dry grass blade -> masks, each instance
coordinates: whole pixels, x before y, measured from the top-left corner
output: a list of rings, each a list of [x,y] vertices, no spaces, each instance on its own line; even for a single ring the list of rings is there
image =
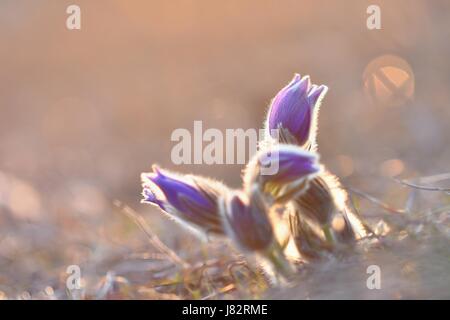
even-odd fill
[[[150,243],[159,251],[164,254],[175,264],[180,266],[185,269],[190,267],[190,264],[185,261],[181,258],[172,250],[163,243],[154,233],[151,229],[147,222],[136,212],[131,208],[119,201],[115,199],[114,205],[118,207],[125,215],[135,222],[138,227],[143,231],[148,238]]]
[[[229,284],[222,288],[221,288],[214,292],[202,298],[201,300],[210,300],[220,295],[222,295],[230,292],[236,290],[236,286],[233,284]]]
[[[450,173],[441,173],[443,174],[439,174],[430,176],[426,176],[414,179],[422,183],[427,183],[425,184],[435,183],[447,180],[450,180]]]
[[[348,191],[366,199],[380,207],[386,211],[397,214],[403,214],[408,212],[403,209],[400,209],[394,208],[382,201],[364,192],[355,189],[350,187],[345,187]]]
[[[418,190],[417,189],[413,189],[409,192],[408,196],[407,201],[406,199],[404,210],[407,212],[411,213],[413,210],[414,205],[418,194]]]
[[[428,191],[436,191],[450,193],[450,188],[437,187],[433,186],[428,186],[420,185],[404,180],[393,178],[394,181],[401,184],[412,188]]]

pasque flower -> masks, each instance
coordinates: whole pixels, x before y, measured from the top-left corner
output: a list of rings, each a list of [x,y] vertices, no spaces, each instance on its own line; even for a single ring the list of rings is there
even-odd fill
[[[303,241],[295,241],[299,250],[305,252],[305,248],[315,241],[322,242],[314,234],[312,224],[316,225],[325,238],[323,242],[323,247],[334,245],[336,241],[346,241],[354,239],[354,232],[347,216],[351,212],[346,205],[346,193],[340,186],[337,179],[323,168],[320,172],[309,179],[306,188],[297,193],[285,192],[284,201],[292,201],[296,223],[291,223],[291,233],[297,239],[303,239]],[[266,122],[266,136],[273,139],[277,138],[281,142],[297,146],[305,150],[317,150],[316,141],[317,121],[320,104],[328,89],[325,85],[312,85],[309,76],[302,77],[297,73],[291,82],[276,95],[270,106]],[[331,227],[332,221],[337,217],[341,217],[344,222],[344,229],[338,233]],[[310,250],[312,252],[321,250]]]
[[[284,253],[291,243],[296,246],[303,259],[310,260],[328,256],[343,246],[352,245],[353,241],[364,236],[366,232],[365,225],[358,215],[353,213],[347,206],[347,194],[336,178],[319,163],[316,140],[317,121],[320,104],[328,89],[325,85],[312,85],[309,76],[295,75],[291,82],[276,95],[271,103],[265,124],[265,140],[260,144],[261,150],[254,155],[247,165],[243,177],[243,190],[233,191],[221,183],[211,179],[192,175],[181,175],[154,167],[152,173],[142,173],[143,201],[157,206],[168,215],[194,231],[209,234],[225,235],[232,239],[238,248],[247,253],[254,253],[272,266],[271,271],[289,278],[293,270]]]
[[[293,273],[291,267],[285,257],[280,246],[275,240],[273,227],[268,217],[268,212],[269,208],[260,192],[257,188],[253,188],[249,194],[239,191],[229,193],[227,196],[221,199],[219,207],[225,229],[228,235],[241,250],[258,254],[272,264],[275,269],[287,278]]]
[[[296,247],[303,259],[312,260],[319,259],[324,252],[328,253],[332,247],[327,242],[321,230],[313,224],[299,212],[291,202],[287,207],[289,218],[290,230],[291,236]]]
[[[318,177],[310,181],[310,188],[302,196],[294,198],[295,205],[298,206],[303,215],[307,216],[308,218],[318,222],[321,225],[325,225],[330,223],[336,210],[333,197],[331,191],[322,177]]]
[[[268,209],[263,201],[254,193],[248,197],[245,193],[236,191],[230,194],[221,201],[220,207],[222,218],[226,229],[228,233],[235,241],[240,248],[249,251],[259,251],[267,249],[273,241],[274,237],[273,230],[267,215]]]
[[[272,195],[275,200],[280,201],[284,198],[289,198],[299,194],[307,188],[308,181],[317,175],[321,168],[318,162],[318,155],[312,152],[306,151],[299,147],[294,145],[280,144],[274,144],[271,148],[267,148],[260,151],[253,157],[247,166],[244,176],[244,189],[249,190],[256,184],[263,193]]]
[[[290,208],[290,228],[297,248],[302,255],[316,258],[321,256],[320,251],[329,252],[347,248],[350,245],[359,237],[363,237],[367,234],[366,226],[361,218],[350,209],[347,204],[347,193],[341,186],[336,176],[324,169],[321,173],[309,182],[309,188],[302,194],[292,198],[289,204]]]
[[[155,166],[152,173],[144,173],[141,175],[143,190],[142,194],[144,198],[141,202],[155,204],[172,218],[193,229],[204,233],[223,234],[223,229],[220,217],[218,211],[218,198],[228,192],[228,188],[221,183],[207,178],[191,175],[182,175],[163,170]]]
[[[321,100],[325,95],[328,89],[325,85],[312,85],[309,76],[302,77],[296,73],[291,82],[278,93],[272,100],[268,113],[266,124],[266,137],[278,138],[280,142],[291,143],[307,148],[315,144],[315,136],[317,116]]]

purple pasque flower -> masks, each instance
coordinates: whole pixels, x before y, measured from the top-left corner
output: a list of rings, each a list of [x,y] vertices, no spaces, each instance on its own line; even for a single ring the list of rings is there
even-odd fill
[[[245,171],[244,178],[244,189],[249,190],[256,184],[263,193],[272,195],[277,201],[286,200],[300,194],[307,189],[309,180],[313,178],[321,171],[321,167],[318,162],[319,157],[316,153],[307,151],[296,145],[280,144],[276,144],[268,148],[266,148],[258,152],[249,163]]]
[[[288,278],[292,275],[293,271],[292,267],[286,258],[280,245],[276,240],[272,223],[269,219],[268,213],[269,209],[265,201],[258,188],[254,187],[248,194],[241,191],[236,191],[230,193],[219,201],[219,205],[224,227],[228,235],[241,250],[255,253],[260,257],[271,264],[274,269],[286,278]]]
[[[302,77],[296,73],[291,82],[279,92],[274,98],[271,103],[267,117],[266,126],[266,134],[273,138],[279,138],[280,142],[293,143],[302,146],[308,146],[316,141],[309,141],[315,139],[315,123],[320,102],[326,93],[328,89],[325,85],[312,85],[309,76]],[[277,137],[275,135],[276,130],[282,131],[277,133]]]
[[[198,176],[190,175],[182,175],[163,170],[153,165],[153,172],[141,174],[143,190],[142,194],[144,198],[141,202],[155,204],[172,218],[196,231],[200,231],[203,233],[224,234],[220,217],[218,211],[218,198],[228,191],[227,187],[217,181]]]
[[[265,150],[259,154],[258,159],[261,168],[271,168],[276,169],[271,174],[271,170],[267,170],[262,171],[263,175],[265,172],[266,179],[272,182],[281,184],[284,183],[289,183],[297,180],[317,173],[320,169],[318,162],[318,155],[315,153],[306,151],[296,146],[292,145],[278,144],[280,145],[275,146],[269,150]]]
[[[274,235],[272,227],[267,214],[268,209],[260,197],[257,196],[257,193],[253,193],[249,196],[240,191],[236,191],[229,194],[220,201],[220,211],[225,229],[229,235],[241,249],[248,251],[262,251],[270,247],[274,239]]]

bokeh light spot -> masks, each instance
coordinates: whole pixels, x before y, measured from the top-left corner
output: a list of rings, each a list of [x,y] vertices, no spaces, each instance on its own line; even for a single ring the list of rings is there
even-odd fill
[[[404,162],[398,159],[391,159],[383,162],[380,166],[380,172],[383,176],[390,177],[394,177],[399,175],[404,171],[405,167]]]
[[[365,69],[363,75],[364,89],[365,93],[376,105],[397,106],[402,105],[414,98],[415,83],[413,70],[405,60],[397,56],[391,55],[383,55],[372,60]]]
[[[354,166],[353,159],[350,157],[346,155],[342,154],[337,156],[336,159],[338,166],[340,172],[339,173],[341,177],[346,177],[351,176],[354,170]]]

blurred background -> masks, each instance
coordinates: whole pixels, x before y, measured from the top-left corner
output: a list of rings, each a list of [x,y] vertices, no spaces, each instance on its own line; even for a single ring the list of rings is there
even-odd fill
[[[360,1],[173,1],[1,0],[0,5],[0,245],[0,296],[26,298],[42,295],[63,297],[66,266],[77,264],[94,277],[103,277],[112,267],[125,271],[122,260],[134,254],[154,251],[141,231],[113,203],[119,201],[143,215],[155,233],[171,248],[185,247],[179,254],[187,259],[201,243],[166,219],[153,207],[140,204],[140,172],[149,170],[153,163],[178,171],[214,176],[232,187],[240,187],[242,165],[174,165],[169,158],[175,143],[170,141],[171,132],[179,127],[192,130],[194,120],[202,120],[204,129],[261,128],[270,99],[290,80],[295,72],[310,75],[314,83],[327,85],[330,89],[322,104],[318,141],[322,160],[345,183],[396,206],[403,206],[408,197],[408,190],[393,181],[391,177],[407,179],[449,172],[450,143],[450,3],[446,1]],[[375,3],[381,7],[381,30],[368,30],[366,7]],[[81,30],[68,30],[66,8],[73,3],[81,7]],[[133,267],[148,270],[148,265]],[[376,210],[367,204],[367,211]]]

